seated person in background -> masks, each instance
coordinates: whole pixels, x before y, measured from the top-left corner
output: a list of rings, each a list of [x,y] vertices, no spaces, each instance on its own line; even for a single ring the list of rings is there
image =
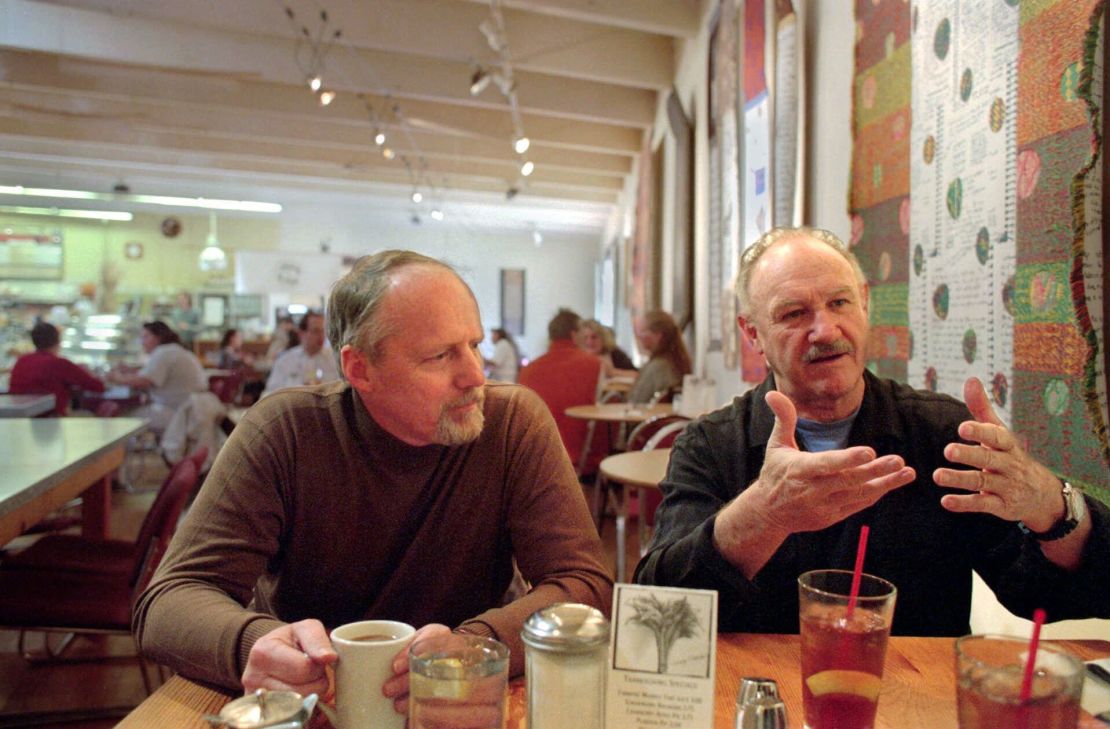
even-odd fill
[[[507,382],[516,382],[518,374],[519,362],[519,354],[515,343],[507,331],[502,328],[492,328],[491,333],[491,338],[494,343],[494,352],[492,358],[484,361],[489,370],[489,379]]]
[[[291,316],[286,315],[278,318],[275,329],[267,350],[265,361],[271,365],[283,353],[300,343],[295,324]]]
[[[334,353],[324,348],[325,339],[324,316],[318,312],[310,311],[304,314],[298,326],[299,332],[300,344],[288,350],[275,361],[269,375],[263,397],[282,388],[330,382],[340,379]]]
[[[10,394],[52,394],[55,398],[54,415],[63,416],[68,414],[71,395],[74,390],[100,392],[105,390],[104,383],[73,362],[58,355],[60,348],[60,336],[56,327],[47,322],[40,321],[33,326],[30,333],[35,352],[23,355],[16,362],[10,375],[9,390]]]
[[[176,333],[160,319],[142,324],[141,346],[149,356],[147,362],[137,372],[114,369],[106,376],[109,382],[147,391],[151,401],[131,413],[135,417],[145,418],[151,430],[160,435],[164,430],[178,408],[186,402],[191,394],[208,391],[207,378],[200,362],[194,354],[182,346]]]
[[[555,420],[560,436],[572,463],[579,468],[588,430],[589,421],[570,417],[565,412],[568,407],[594,404],[602,365],[601,359],[579,348],[574,341],[580,325],[580,316],[568,309],[560,309],[548,325],[549,347],[548,352],[531,361],[520,373],[520,383],[535,391],[543,399]],[[604,426],[596,427],[590,446],[590,454],[579,475],[594,473],[600,460],[608,453],[608,443]]]
[[[636,369],[628,355],[616,345],[612,330],[593,319],[582,321],[578,337],[578,344],[586,351],[601,358],[603,362],[604,374],[606,378],[621,377],[634,377],[638,374]]]
[[[330,339],[339,352],[346,381],[278,392],[253,406],[233,431],[150,584],[136,603],[133,625],[142,653],[184,675],[238,690],[265,687],[325,693],[325,666],[337,660],[327,632],[340,624],[370,618],[396,619],[419,627],[418,635],[454,631],[494,637],[511,647],[511,676],[523,672],[522,624],[535,610],[563,601],[586,603],[608,613],[612,584],[583,495],[546,409],[531,391],[509,383],[485,383],[478,343],[484,338],[477,303],[469,287],[446,264],[410,251],[386,251],[362,258],[333,288],[328,306]],[[384,691],[404,714],[407,702],[407,660],[399,653]],[[533,588],[512,603],[501,603],[513,577],[513,557]]]
[[[684,375],[692,373],[691,359],[673,317],[668,313],[660,310],[654,310],[645,315],[636,333],[641,347],[649,353],[650,359],[640,370],[627,398],[630,403],[648,403],[656,393],[682,384]]]
[[[953,636],[969,633],[972,569],[979,573],[1008,609],[1028,618],[1036,607],[1045,607],[1050,620],[1110,615],[1110,509],[1066,485],[1021,448],[1017,437],[995,416],[981,383],[972,377],[964,387],[966,406],[953,398],[876,377],[864,368],[868,335],[868,286],[858,262],[841,240],[824,230],[779,228],[768,232],[743,254],[736,284],[740,327],[767,360],[771,373],[762,385],[691,424],[674,443],[650,551],[636,569],[636,582],[719,590],[720,631],[787,633],[798,632],[798,575],[817,568],[852,569],[861,525],[871,526],[864,570],[893,582],[899,593],[892,627],[895,634]]]
[[[219,357],[217,363],[217,368],[231,370],[248,368],[253,364],[254,355],[242,349],[242,336],[238,329],[232,328],[225,331],[220,343]]]

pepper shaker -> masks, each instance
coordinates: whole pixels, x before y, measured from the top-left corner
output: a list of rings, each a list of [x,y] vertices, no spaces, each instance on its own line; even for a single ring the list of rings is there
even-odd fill
[[[736,701],[737,712],[735,722],[735,729],[787,729],[785,706],[778,695],[777,684],[774,680],[760,677],[743,677],[741,682]]]
[[[606,671],[609,639],[609,623],[599,610],[585,605],[570,603],[559,603],[537,611],[528,618],[522,631],[525,653],[528,717],[528,729],[603,729],[604,720]]]

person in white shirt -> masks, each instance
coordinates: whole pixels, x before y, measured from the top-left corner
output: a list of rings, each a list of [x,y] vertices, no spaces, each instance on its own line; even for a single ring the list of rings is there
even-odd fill
[[[494,328],[490,330],[492,340],[494,344],[494,352],[492,358],[485,360],[488,370],[488,379],[507,382],[516,382],[518,374],[519,362],[519,355],[515,343],[504,328]]]
[[[270,373],[263,396],[282,388],[331,382],[339,379],[338,368],[333,354],[330,349],[324,349],[325,337],[324,318],[322,314],[310,311],[303,316],[298,326],[301,344],[286,351],[275,361]]]
[[[194,354],[181,345],[179,335],[160,319],[142,324],[141,346],[149,356],[145,365],[136,372],[112,371],[106,376],[109,382],[148,391],[150,396],[150,402],[134,411],[132,415],[147,419],[149,428],[160,435],[178,408],[187,401],[191,394],[208,391],[207,378],[200,362]]]

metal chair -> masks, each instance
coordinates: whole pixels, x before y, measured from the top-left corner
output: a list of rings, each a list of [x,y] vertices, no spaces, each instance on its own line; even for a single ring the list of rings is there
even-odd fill
[[[653,416],[637,424],[629,434],[625,442],[625,451],[642,450],[651,437],[669,425],[681,422],[683,428],[690,422],[689,418],[676,414]],[[599,477],[596,485],[594,506],[593,511],[600,535],[611,492],[607,481]]]

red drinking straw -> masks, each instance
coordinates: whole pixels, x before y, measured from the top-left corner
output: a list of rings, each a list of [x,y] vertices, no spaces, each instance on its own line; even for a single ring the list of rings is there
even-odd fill
[[[1029,654],[1026,661],[1020,693],[1020,700],[1022,705],[1026,704],[1031,696],[1032,682],[1041,630],[1047,616],[1043,609],[1038,608],[1034,611],[1033,622],[1033,630],[1029,646]]]
[[[845,620],[851,620],[857,601],[869,532],[869,525],[863,525],[860,531],[859,540],[850,591]]]

